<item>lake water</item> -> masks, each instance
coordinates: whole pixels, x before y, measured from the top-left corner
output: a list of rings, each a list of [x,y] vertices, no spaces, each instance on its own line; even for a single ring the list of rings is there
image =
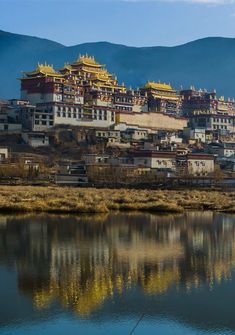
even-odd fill
[[[0,334],[9,335],[26,335],[113,334],[159,334],[187,335],[194,334],[235,334],[235,216],[203,212],[166,216],[160,216],[149,214],[109,214],[90,216],[6,216],[0,217]]]

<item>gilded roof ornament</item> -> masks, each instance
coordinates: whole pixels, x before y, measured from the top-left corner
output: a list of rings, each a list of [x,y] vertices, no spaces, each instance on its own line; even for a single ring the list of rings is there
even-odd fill
[[[99,62],[98,64],[97,62],[94,57],[95,56],[89,56],[86,52],[86,55],[79,55],[79,56],[76,61],[76,63],[86,64],[89,65],[93,65],[100,66]]]
[[[45,64],[38,64],[37,69],[35,69],[46,74],[49,73],[47,74],[51,73],[50,74],[54,73],[52,74],[56,73],[56,72],[53,67],[53,65],[47,65],[45,61]]]

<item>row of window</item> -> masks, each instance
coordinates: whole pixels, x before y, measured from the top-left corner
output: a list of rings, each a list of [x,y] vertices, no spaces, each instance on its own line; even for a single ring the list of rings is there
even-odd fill
[[[195,164],[198,168],[200,166],[204,166],[207,164],[205,162],[201,161],[195,161],[191,162],[190,160],[189,165],[193,166],[191,165]]]
[[[94,110],[93,114],[94,112],[94,115],[98,115],[96,114],[107,116],[107,111],[105,110]]]
[[[107,114],[107,113],[105,110],[104,113],[100,113],[102,112],[100,110],[98,114],[97,111],[94,111],[92,118],[98,120],[106,120],[108,119]],[[114,122],[115,120],[115,115],[112,111],[111,116],[111,121]]]
[[[64,91],[70,92],[74,92],[76,90],[72,87],[68,86],[64,86]]]
[[[218,122],[225,123],[230,123],[231,125],[232,121],[231,119],[226,119],[220,118],[222,119],[218,118],[213,118],[212,121],[215,122],[220,123]],[[196,121],[199,123],[205,123],[205,119],[207,123],[209,123],[211,119],[209,118],[203,119],[205,118],[198,118]]]
[[[174,161],[162,161],[158,160],[155,162],[159,165],[163,165],[167,166],[168,164],[167,163],[169,162],[173,167],[175,164],[175,162]]]
[[[115,100],[117,102],[125,102],[132,103],[132,99],[123,97],[122,98],[120,97],[116,97]]]
[[[175,166],[176,164],[176,162],[175,161],[163,160],[156,160],[156,164],[161,165],[167,166],[169,162],[169,165]],[[148,161],[146,158],[144,161],[145,166],[147,164],[148,162]]]
[[[221,126],[217,125],[213,125],[213,129],[222,129],[227,130],[227,126],[225,125],[226,126],[220,125]]]
[[[46,121],[35,120],[34,124],[35,122],[35,126],[36,125],[52,126],[53,126],[53,121],[48,121],[50,122]]]
[[[37,109],[36,112],[43,113],[49,113],[53,111],[53,107],[48,107],[45,109]]]
[[[103,114],[96,115],[98,114],[94,114],[92,118],[98,120],[107,120],[107,114],[103,116],[101,115]]]
[[[74,95],[66,94],[64,94],[64,99],[74,99]]]
[[[62,107],[58,106],[58,111],[61,112],[61,111],[66,112],[66,111],[71,112],[82,112],[82,109],[81,108],[69,107]]]
[[[116,106],[115,108],[118,110],[125,110],[132,111],[132,107]]]
[[[65,117],[70,118],[80,118],[78,119],[82,118],[83,114],[84,113],[79,112],[81,113],[73,113],[67,112],[69,113],[64,112],[60,113],[62,112],[57,112],[57,117],[62,117],[67,118]]]
[[[213,118],[213,121],[216,122],[226,123],[230,123],[233,121],[231,119],[227,119],[221,118],[222,119],[218,118]]]
[[[114,132],[101,132],[103,133],[99,132],[97,134],[98,137],[106,137],[110,136],[115,137],[119,137],[119,133],[117,132],[118,133]]]
[[[35,119],[49,119],[53,120],[53,115],[39,114],[35,114]]]
[[[156,160],[156,162],[158,165],[162,165],[167,166],[168,164],[168,163],[173,166],[177,165],[175,161],[163,160]],[[197,166],[197,167],[201,166],[205,167],[206,165],[207,164],[203,161],[192,161],[194,162],[189,161],[188,163],[191,167],[193,164]],[[146,164],[149,162],[146,160],[144,160],[144,164]]]
[[[58,110],[57,115],[57,117],[70,118],[76,118],[81,119],[83,116],[83,112],[75,113],[67,112],[69,113],[63,112],[59,112]],[[94,111],[92,118],[98,120],[107,120],[107,113],[105,110],[103,114],[102,111],[96,112],[98,111]],[[111,121],[114,122],[115,118],[115,116],[113,112],[111,115]]]

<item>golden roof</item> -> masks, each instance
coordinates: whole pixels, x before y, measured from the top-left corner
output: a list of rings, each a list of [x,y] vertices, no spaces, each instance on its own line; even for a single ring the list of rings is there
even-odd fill
[[[98,67],[102,67],[104,66],[98,63],[97,62],[94,57],[95,56],[88,56],[87,54],[85,55],[79,55],[79,56],[76,61],[75,64],[82,64],[90,66]]]
[[[34,76],[40,74],[42,74],[48,76],[58,76],[60,77],[62,75],[55,71],[55,68],[54,70],[53,65],[49,65],[45,63],[46,64],[40,64],[38,63],[37,67],[34,71],[28,72],[23,72],[28,76]]]
[[[111,80],[112,82],[116,82],[114,81],[116,80],[112,79],[112,75],[110,74],[106,71],[102,71],[95,73],[94,76],[95,79],[99,79],[98,80],[107,82]]]
[[[145,85],[144,87],[147,88],[159,90],[172,91],[176,91],[170,86],[172,85],[168,84],[157,82],[159,83],[155,82],[152,82],[148,81]]]
[[[73,69],[71,65],[67,63],[65,63],[63,67],[63,68],[60,69],[60,71],[67,70],[72,70]]]

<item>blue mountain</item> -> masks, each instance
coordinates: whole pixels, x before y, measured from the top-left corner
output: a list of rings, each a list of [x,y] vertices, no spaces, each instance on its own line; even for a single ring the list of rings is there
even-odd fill
[[[219,94],[227,96],[235,96],[235,39],[231,38],[210,37],[198,40],[182,45],[171,47],[132,47],[105,42],[87,43],[68,47],[58,43],[45,39],[16,34],[0,31],[0,98],[20,97],[20,84],[17,78],[21,77],[23,71],[29,71],[35,68],[38,62],[46,62],[50,64],[54,64],[55,68],[63,66],[65,62],[72,62],[81,54],[87,53],[94,56],[101,64],[106,64],[109,71],[117,75],[120,83],[125,82],[127,86],[137,87],[142,85],[148,80],[160,81],[170,83],[179,90],[181,87],[186,88],[192,85],[198,88],[206,88],[209,90],[217,89]]]

